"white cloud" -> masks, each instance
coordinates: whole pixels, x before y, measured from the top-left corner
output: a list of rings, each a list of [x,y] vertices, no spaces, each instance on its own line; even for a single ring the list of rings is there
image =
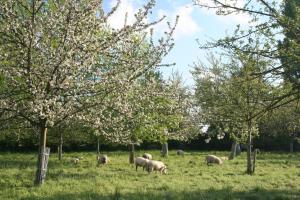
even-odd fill
[[[158,12],[158,16],[161,17],[165,15],[166,16],[168,21],[174,22],[177,16],[179,16],[179,20],[176,28],[174,37],[177,39],[187,36],[189,36],[194,35],[194,34],[199,32],[201,29],[197,22],[193,19],[192,14],[195,9],[195,7],[189,4],[188,4],[176,8],[170,11],[163,10],[159,10]],[[161,31],[166,31],[168,26],[164,23],[163,23],[157,28]]]
[[[192,16],[192,12],[194,11],[194,7],[190,6],[182,6],[177,9],[176,15],[179,15],[179,20],[177,29],[175,35],[175,37],[180,37],[192,35],[200,31],[201,30],[199,26]]]
[[[175,22],[176,16],[179,15],[179,19],[175,33],[174,37],[177,39],[182,37],[189,36],[193,35],[201,30],[197,22],[193,19],[192,14],[196,8],[196,7],[190,4],[187,4],[182,6],[175,8],[171,6],[171,8],[167,10],[157,10],[157,17],[160,18],[163,16],[167,16],[167,19],[155,26],[156,33],[160,35],[165,31],[168,31],[168,27],[166,21]],[[114,28],[118,29],[123,27],[124,25],[126,13],[127,13],[127,24],[132,24],[135,20],[134,15],[143,4],[144,2],[140,0],[122,0],[120,5],[116,12],[109,18],[108,23]],[[112,0],[109,4],[110,8],[116,5],[117,0]]]
[[[221,21],[225,23],[230,23],[230,24],[234,23],[235,24],[248,25],[252,18],[247,14],[243,13],[238,13],[240,14],[233,14],[225,16],[218,16],[217,18]]]
[[[112,16],[108,19],[108,23],[114,28],[118,29],[123,27],[124,26],[126,13],[127,13],[127,23],[128,25],[132,24],[135,20],[134,14],[138,11],[138,7],[135,6],[139,5],[133,0],[122,0],[118,8]],[[114,0],[110,2],[110,8],[114,7],[118,1]]]

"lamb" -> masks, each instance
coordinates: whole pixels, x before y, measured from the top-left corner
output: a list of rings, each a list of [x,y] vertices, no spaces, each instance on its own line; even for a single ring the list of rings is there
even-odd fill
[[[152,155],[148,153],[144,153],[142,157],[149,160],[152,160]]]
[[[107,155],[99,155],[101,156],[97,156],[98,165],[102,164],[106,164],[110,161]]]
[[[185,152],[182,150],[178,150],[177,152],[177,156],[178,155],[184,156]]]
[[[136,168],[136,172],[138,167],[138,166],[143,167],[143,171],[147,165],[147,163],[150,161],[148,159],[141,157],[136,157],[134,160],[134,161]]]
[[[218,157],[214,155],[210,155],[206,156],[207,165],[211,164],[209,163],[214,164],[212,163],[219,164],[223,164],[222,158],[221,160],[219,157]]]
[[[147,164],[147,170],[150,175],[150,172],[155,171],[159,171],[162,175],[162,173],[166,174],[167,173],[167,169],[166,165],[162,162],[161,161],[149,160]]]

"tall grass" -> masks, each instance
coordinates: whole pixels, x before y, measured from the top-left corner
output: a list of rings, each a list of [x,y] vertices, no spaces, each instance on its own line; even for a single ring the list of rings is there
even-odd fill
[[[171,151],[168,158],[161,158],[158,151],[150,151],[154,158],[166,162],[168,169],[168,175],[162,175],[158,173],[148,174],[140,168],[136,172],[134,167],[129,164],[129,152],[105,152],[109,157],[111,161],[108,165],[97,167],[95,153],[79,152],[65,154],[62,162],[58,161],[56,154],[51,154],[45,184],[39,188],[33,186],[36,163],[36,155],[32,154],[8,153],[0,153],[0,200],[13,199],[31,200],[35,199],[52,200],[96,199],[105,200],[117,199],[140,200],[147,199],[151,200],[160,199],[172,200],[183,199],[256,199],[300,199],[300,153],[289,154],[285,153],[262,153],[258,155],[255,175],[245,175],[246,163],[246,155],[243,154],[233,161],[227,161],[222,165],[207,166],[204,160],[205,155],[211,154],[226,156],[229,152],[191,152],[183,157],[177,156],[175,151]],[[77,156],[85,157],[77,165],[71,164],[70,159]],[[140,155],[144,152],[136,152]]]

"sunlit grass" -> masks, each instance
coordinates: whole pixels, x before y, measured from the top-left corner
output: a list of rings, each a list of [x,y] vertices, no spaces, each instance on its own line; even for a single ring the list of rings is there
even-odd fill
[[[58,161],[55,153],[50,156],[49,167],[45,184],[39,188],[33,186],[36,161],[36,154],[0,153],[0,200],[13,199],[44,199],[48,200],[61,199],[128,199],[132,200],[149,199],[245,199],[300,199],[300,154],[270,153],[262,153],[258,155],[256,173],[252,175],[245,175],[246,163],[245,153],[232,161],[227,161],[221,166],[207,166],[204,160],[205,155],[214,154],[224,157],[229,152],[191,152],[183,157],[177,156],[175,151],[171,151],[168,158],[161,158],[158,151],[150,151],[156,159],[164,161],[168,167],[168,175],[162,175],[158,173],[148,174],[140,168],[136,172],[134,167],[128,163],[128,152],[105,152],[112,162],[105,166],[97,167],[96,154],[87,152],[69,153],[65,154],[62,162]],[[71,164],[70,159],[76,156],[84,156],[78,165]],[[144,152],[137,152],[138,156]]]

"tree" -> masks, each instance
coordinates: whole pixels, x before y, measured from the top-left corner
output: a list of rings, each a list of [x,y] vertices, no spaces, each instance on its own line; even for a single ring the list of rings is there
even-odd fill
[[[252,17],[249,28],[243,30],[239,24],[233,34],[222,39],[208,42],[200,47],[205,48],[210,48],[219,47],[232,50],[238,50],[247,53],[257,54],[266,58],[274,61],[272,67],[260,72],[261,73],[254,75],[280,75],[293,83],[294,87],[289,91],[277,97],[277,101],[273,101],[271,105],[268,106],[268,110],[287,104],[295,100],[299,99],[298,95],[300,86],[299,81],[299,69],[298,67],[300,62],[299,51],[300,47],[299,36],[300,31],[299,30],[299,1],[295,0],[275,1],[257,0],[258,1],[248,0],[243,2],[235,0],[230,1],[220,0],[203,1],[199,0],[194,0],[195,5],[197,5],[203,8],[214,9],[218,15],[223,15],[238,14],[242,13],[247,14]],[[254,35],[259,35],[259,46],[253,51],[247,47],[251,46],[255,42],[254,38],[258,38]],[[286,37],[280,42],[278,42],[278,38],[282,38],[282,34]]]
[[[189,88],[183,85],[182,76],[177,72],[173,72],[171,76],[168,81],[168,84],[170,88],[170,94],[174,94],[172,96],[174,109],[173,119],[175,116],[175,121],[178,125],[166,127],[163,130],[163,140],[161,140],[162,146],[162,156],[168,156],[168,140],[188,141],[196,137],[199,131],[197,122],[197,118],[195,113],[192,96]]]
[[[299,15],[300,1],[296,0],[287,0],[284,2],[284,6],[282,14],[285,18],[285,23],[287,23],[287,27],[283,27],[283,31],[284,37],[283,41],[279,41],[280,57],[281,62],[284,67],[283,77],[292,83],[296,89],[299,89],[300,81],[299,83],[300,77],[299,69],[300,61],[300,49],[299,45],[300,19]],[[288,27],[296,27],[298,31],[296,32]]]
[[[148,141],[164,143],[166,142],[168,138],[179,139],[185,139],[189,136],[183,131],[183,108],[180,107],[186,102],[186,100],[180,99],[177,87],[178,85],[165,83],[159,73],[153,71],[149,71],[144,75],[136,80],[129,90],[121,96],[112,97],[112,103],[109,109],[102,114],[99,113],[99,110],[95,110],[95,112],[91,112],[88,121],[92,128],[98,130],[100,135],[104,138],[118,144],[129,145],[131,149],[130,156],[130,162],[133,163],[134,153],[134,145],[138,145],[144,141]],[[166,135],[165,132],[166,129],[173,132]],[[104,119],[96,119],[104,115]],[[106,120],[106,123],[98,123]]]
[[[109,27],[107,20],[116,10],[120,2],[109,12],[105,13],[102,7],[102,1],[96,0],[89,1],[83,0],[74,2],[70,0],[62,1],[49,0],[45,1],[19,1],[3,0],[0,6],[0,73],[1,77],[0,110],[8,113],[12,116],[17,116],[29,122],[39,133],[39,145],[38,166],[35,183],[40,186],[43,182],[43,153],[46,146],[47,129],[57,125],[65,120],[88,110],[94,109],[99,105],[105,107],[102,102],[109,102],[110,96],[120,95],[131,83],[135,79],[146,71],[159,65],[163,56],[167,54],[173,45],[172,34],[175,28],[170,26],[170,30],[157,44],[150,39],[148,51],[138,54],[138,49],[143,49],[145,45],[132,38],[143,31],[146,39],[148,28],[162,20],[146,23],[146,19],[154,4],[154,0],[150,1],[136,13],[136,21],[131,25],[124,24],[123,28],[116,30]]]
[[[228,65],[211,58],[212,68],[205,69],[205,66],[200,66],[196,68],[194,74],[196,82],[196,88],[195,97],[197,102],[201,109],[201,114],[204,124],[212,124],[217,127],[219,138],[223,137],[224,133],[230,133],[230,136],[236,141],[247,143],[247,173],[252,174],[254,171],[252,147],[253,145],[253,137],[258,134],[258,121],[262,114],[262,110],[264,110],[267,103],[272,100],[271,91],[272,87],[266,78],[257,79],[252,77],[251,74],[255,73],[259,73],[265,68],[268,63],[262,58],[255,55],[251,55],[240,52],[236,52],[231,55]]]

